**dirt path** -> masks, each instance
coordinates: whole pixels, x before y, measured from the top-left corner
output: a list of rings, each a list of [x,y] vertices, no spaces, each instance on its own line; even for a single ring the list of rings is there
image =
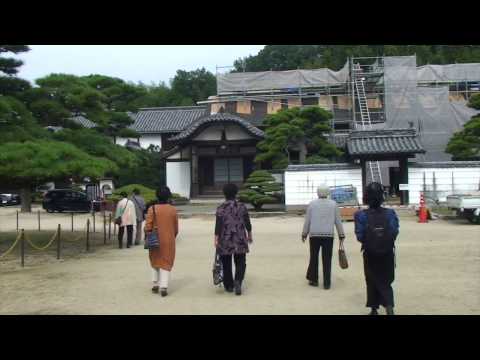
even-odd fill
[[[302,217],[277,217],[252,219],[254,230],[254,244],[247,259],[247,272],[243,296],[237,297],[214,287],[211,280],[213,219],[194,218],[181,220],[181,234],[178,241],[176,261],[171,280],[170,295],[165,298],[150,293],[150,271],[146,253],[142,246],[122,250],[107,248],[73,259],[6,271],[0,266],[0,314],[365,314],[365,288],[359,244],[354,240],[353,223],[345,223],[347,233],[346,248],[351,268],[344,270],[339,269],[336,251],[334,253],[331,291],[309,287],[306,282],[305,275],[308,258],[308,246],[299,240]],[[438,221],[418,225],[415,218],[401,218],[401,234],[397,246],[397,271],[394,285],[398,314],[480,314],[480,227],[470,225],[462,221]]]

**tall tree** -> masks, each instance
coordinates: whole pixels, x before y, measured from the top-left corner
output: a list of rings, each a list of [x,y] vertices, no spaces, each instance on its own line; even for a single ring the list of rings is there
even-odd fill
[[[174,98],[179,104],[177,105],[195,105],[197,101],[204,100],[210,96],[216,94],[216,80],[215,76],[204,68],[191,71],[178,70],[175,76],[171,82],[171,90]]]
[[[305,152],[306,159],[302,162],[308,161],[313,156],[316,161],[327,162],[334,160],[342,155],[342,151],[332,144],[328,142],[324,134],[330,132],[329,120],[332,116],[330,112],[318,107],[308,107],[303,109],[295,108],[282,110],[265,118],[264,123],[267,128],[265,132],[265,139],[259,142],[257,146],[260,152],[255,158],[255,162],[260,163],[270,163],[274,169],[283,169],[291,162],[291,153],[293,150]]]
[[[471,118],[464,126],[462,130],[454,134],[447,145],[446,152],[452,155],[452,160],[457,161],[480,160],[480,114]],[[469,102],[469,106],[480,111],[480,93],[471,97]]]
[[[38,140],[38,141],[0,143],[0,181],[20,189],[22,212],[31,212],[31,192],[34,187],[48,181],[71,179],[81,180],[85,177],[97,179],[107,174],[111,174],[118,171],[118,167],[111,161],[91,156],[71,144],[55,141]]]

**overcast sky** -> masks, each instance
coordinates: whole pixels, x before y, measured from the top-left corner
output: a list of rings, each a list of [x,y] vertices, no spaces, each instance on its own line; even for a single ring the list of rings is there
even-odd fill
[[[118,77],[127,81],[150,83],[164,81],[167,85],[178,69],[190,71],[203,67],[215,74],[216,66],[230,66],[238,58],[257,54],[265,45],[31,45],[29,52],[18,55],[25,63],[21,68],[18,76],[32,82],[36,79],[52,73],[65,73],[77,75],[99,74]]]

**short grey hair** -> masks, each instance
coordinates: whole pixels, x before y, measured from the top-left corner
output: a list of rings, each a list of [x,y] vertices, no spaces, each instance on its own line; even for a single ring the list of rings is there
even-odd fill
[[[328,198],[330,194],[330,190],[328,186],[325,184],[321,184],[323,185],[318,186],[317,190],[317,194],[319,198]]]

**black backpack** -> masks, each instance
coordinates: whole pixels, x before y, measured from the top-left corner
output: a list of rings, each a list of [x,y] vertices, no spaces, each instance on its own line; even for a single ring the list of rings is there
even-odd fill
[[[364,244],[364,249],[367,254],[376,255],[384,255],[393,251],[395,239],[388,225],[387,209],[383,208],[379,208],[377,209],[372,209],[366,210],[367,220],[367,226]]]

